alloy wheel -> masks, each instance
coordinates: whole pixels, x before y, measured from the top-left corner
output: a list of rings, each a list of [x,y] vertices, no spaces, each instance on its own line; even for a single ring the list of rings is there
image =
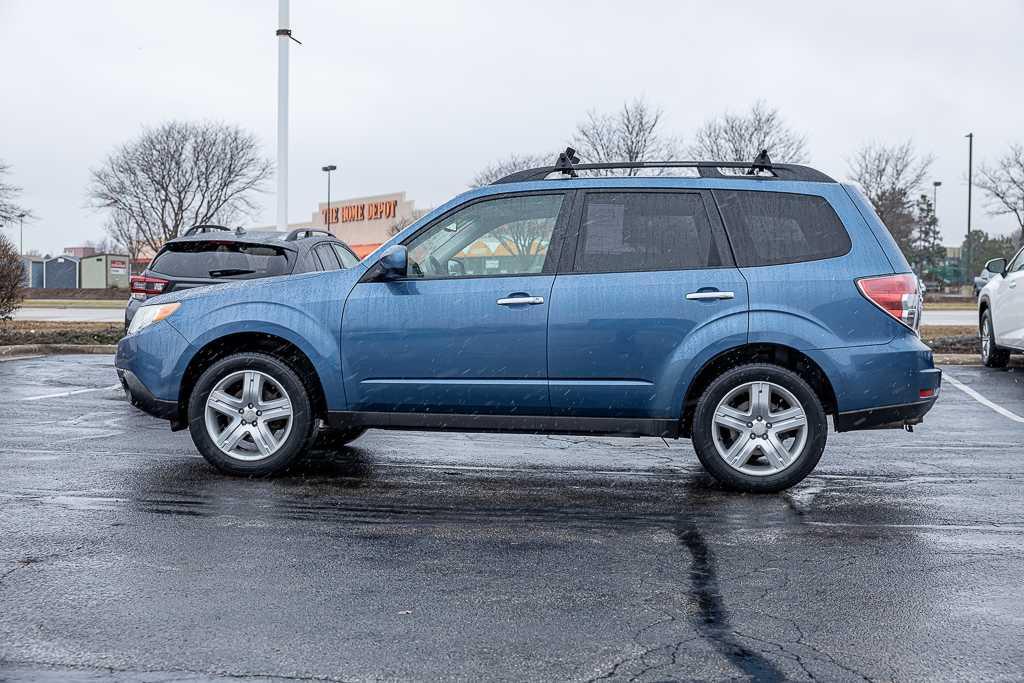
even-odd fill
[[[260,371],[244,370],[230,373],[218,382],[207,397],[205,408],[205,423],[208,435],[216,446],[229,457],[244,461],[262,460],[274,454],[288,438],[293,424],[293,405],[284,387],[270,375]]]
[[[808,420],[804,408],[792,393],[776,383],[765,381],[755,381],[742,384],[729,391],[716,407],[712,432],[714,445],[719,456],[732,468],[749,475],[767,476],[779,473],[795,463],[806,443],[808,434]]]

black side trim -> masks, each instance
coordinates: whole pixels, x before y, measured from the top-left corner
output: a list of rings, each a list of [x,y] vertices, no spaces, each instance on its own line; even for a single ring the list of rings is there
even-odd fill
[[[922,423],[925,414],[933,407],[936,397],[920,402],[852,412],[839,413],[834,416],[835,432],[842,432],[860,430],[887,429],[900,429]]]
[[[171,421],[172,430],[177,431],[187,426],[179,423],[178,405],[176,401],[157,399],[139,379],[130,370],[117,369],[118,376],[131,404],[135,407],[155,417]]]
[[[672,419],[621,418],[597,418],[589,417],[426,413],[330,411],[327,421],[331,428],[341,428],[354,426],[383,429],[476,432],[508,432],[542,434],[644,436],[679,438],[679,421]]]

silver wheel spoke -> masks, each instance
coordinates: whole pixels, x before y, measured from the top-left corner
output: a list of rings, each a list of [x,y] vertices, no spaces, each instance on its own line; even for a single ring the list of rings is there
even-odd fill
[[[721,406],[716,410],[715,419],[715,423],[721,426],[742,432],[746,430],[751,420],[749,416],[738,410],[727,406]]]
[[[770,384],[762,382],[756,382],[750,384],[750,397],[751,413],[755,418],[760,417],[767,417],[769,413],[770,399]]]
[[[238,442],[248,431],[241,423],[241,418],[235,418],[221,434],[217,438],[218,445],[222,450],[229,451],[233,449],[237,446]]]
[[[799,408],[790,408],[771,415],[769,419],[772,426],[770,432],[777,433],[788,431],[806,425],[807,421],[803,410]]]
[[[760,441],[761,449],[771,465],[778,470],[785,468],[789,463],[790,455],[788,451],[775,434],[768,434],[766,438]]]
[[[263,381],[263,377],[262,373],[251,371],[247,371],[244,377],[244,385],[242,397],[242,402],[247,405],[256,405],[259,401],[262,394]]]
[[[241,400],[223,391],[217,391],[211,392],[208,402],[208,405],[215,410],[223,414],[233,418],[237,417],[242,406]]]
[[[261,454],[265,455],[269,455],[277,449],[278,444],[276,439],[265,422],[261,422],[255,427],[250,428],[250,433]]]
[[[290,400],[285,398],[263,402],[257,405],[261,412],[263,420],[275,420],[292,415],[292,408]]]

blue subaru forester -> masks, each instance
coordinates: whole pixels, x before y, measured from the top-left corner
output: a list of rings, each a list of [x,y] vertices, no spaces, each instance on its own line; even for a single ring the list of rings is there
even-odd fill
[[[716,162],[581,164],[569,148],[554,166],[523,171],[463,194],[424,216],[352,269],[264,279],[158,296],[140,308],[117,352],[116,368],[133,405],[188,430],[203,457],[225,473],[261,476],[284,471],[325,428],[345,443],[369,428],[689,437],[704,468],[731,489],[775,492],[802,481],[824,452],[830,414],[836,431],[906,427],[920,423],[938,396],[941,374],[917,333],[921,307],[917,280],[890,234],[861,192],[808,167],[771,163],[764,152],[752,165]]]

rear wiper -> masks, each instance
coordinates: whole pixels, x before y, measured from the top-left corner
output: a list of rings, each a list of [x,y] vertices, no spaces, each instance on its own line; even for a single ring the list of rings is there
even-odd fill
[[[209,271],[209,275],[211,278],[224,277],[251,274],[255,273],[257,271],[245,269],[222,269],[216,270]]]

